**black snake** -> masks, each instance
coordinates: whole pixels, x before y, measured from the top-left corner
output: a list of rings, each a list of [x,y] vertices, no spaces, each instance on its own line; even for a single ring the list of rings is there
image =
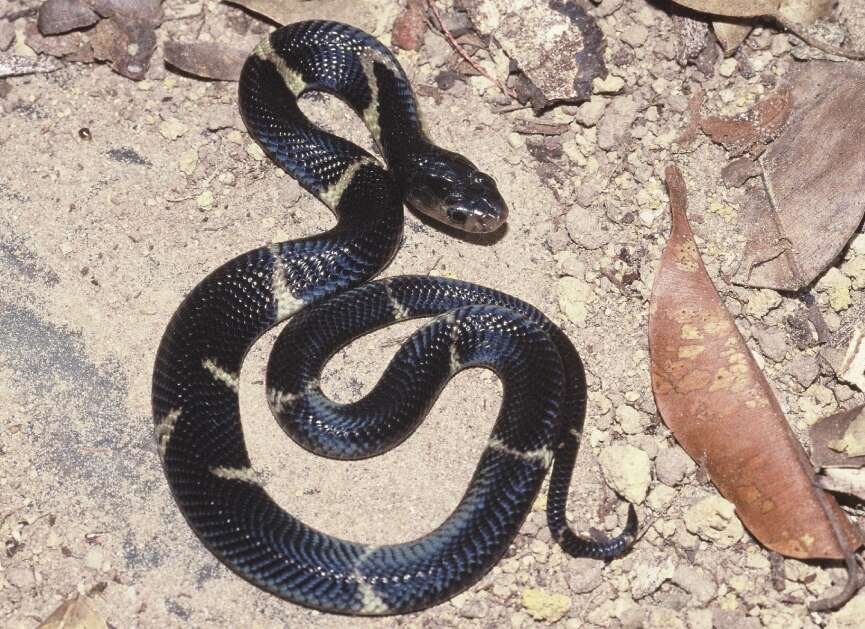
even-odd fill
[[[607,558],[619,555],[632,544],[637,521],[632,507],[624,533],[605,544],[578,538],[567,528],[565,506],[585,409],[585,381],[580,359],[566,336],[537,309],[508,295],[475,285],[441,278],[401,276],[370,282],[389,262],[402,240],[403,201],[443,222],[470,231],[492,231],[504,221],[507,211],[493,181],[463,157],[434,146],[423,133],[416,104],[405,74],[392,54],[371,36],[344,24],[314,21],[285,26],[264,39],[244,66],[239,89],[240,110],[250,133],[275,162],[335,211],[338,225],[324,234],[252,250],[224,264],[191,290],[170,321],[156,356],[153,386],[155,432],[168,483],[180,510],[203,543],[233,571],[263,589],[294,602],[331,612],[377,615],[412,611],[441,602],[477,581],[507,549],[529,511],[549,467],[553,467],[548,499],[548,521],[554,538],[571,554]],[[328,457],[354,459],[381,453],[402,441],[416,428],[446,382],[459,370],[480,365],[494,370],[504,382],[504,400],[488,444],[459,507],[432,533],[408,543],[375,547],[340,540],[309,528],[274,503],[253,473],[240,426],[237,377],[248,349],[263,332],[289,317],[268,365],[267,397],[283,428],[304,447]],[[369,395],[345,406],[325,399],[317,382],[322,366],[337,350],[362,333],[405,318],[436,316],[405,343]],[[362,149],[311,124],[298,108],[297,97],[309,90],[329,91],[345,100],[366,122],[389,169]]]

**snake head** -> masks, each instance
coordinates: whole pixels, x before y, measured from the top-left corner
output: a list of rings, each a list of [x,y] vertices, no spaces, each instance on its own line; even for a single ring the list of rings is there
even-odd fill
[[[479,233],[494,232],[507,221],[508,208],[497,188],[495,181],[467,159],[455,153],[442,150],[433,154],[428,154],[414,160],[411,174],[406,177],[405,201],[418,211],[444,224],[466,232]]]

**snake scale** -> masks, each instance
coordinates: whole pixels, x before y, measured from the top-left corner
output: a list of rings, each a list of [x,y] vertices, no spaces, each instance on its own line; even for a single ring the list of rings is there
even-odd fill
[[[313,21],[284,26],[264,39],[244,65],[239,86],[239,104],[246,127],[270,158],[333,210],[338,224],[323,234],[262,247],[240,255],[211,273],[190,292],[171,318],[156,356],[152,395],[156,439],[167,480],[180,511],[203,544],[234,572],[266,591],[296,603],[330,612],[366,615],[396,614],[421,609],[443,601],[479,580],[505,552],[528,513],[551,464],[547,519],[554,539],[570,554],[603,558],[619,556],[632,544],[637,523],[632,506],[624,532],[606,543],[579,538],[567,527],[565,507],[585,409],[585,380],[580,358],[565,334],[535,308],[506,294],[460,281],[422,276],[402,276],[369,281],[387,266],[402,241],[403,202],[451,226],[474,232],[494,231],[506,220],[507,208],[492,179],[465,158],[435,146],[424,134],[413,93],[401,66],[387,48],[366,33],[341,23]],[[459,370],[479,366],[494,370],[503,382],[503,401],[493,431],[465,495],[448,519],[425,537],[395,545],[369,546],[338,539],[309,527],[275,504],[253,472],[242,433],[238,402],[238,376],[247,350],[267,329],[288,318],[271,354],[266,383],[269,404],[283,428],[300,444],[319,455],[349,460],[376,455],[398,444],[417,427],[448,380]],[[396,321],[416,317],[435,317],[406,341],[369,395],[351,404],[336,404],[322,395],[318,376],[329,357],[359,335]],[[301,93],[318,89],[344,99],[367,124],[388,168],[364,150],[311,124],[297,105]]]

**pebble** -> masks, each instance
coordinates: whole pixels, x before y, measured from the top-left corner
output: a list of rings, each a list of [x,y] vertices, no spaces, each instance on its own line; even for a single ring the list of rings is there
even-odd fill
[[[206,189],[196,197],[196,203],[199,208],[203,209],[207,209],[213,206],[214,200],[214,196],[212,190]]]
[[[176,118],[172,118],[165,119],[159,126],[159,133],[165,138],[171,140],[175,140],[185,135],[188,130],[187,126],[185,125]]]
[[[86,552],[84,559],[84,563],[87,568],[94,570],[100,570],[104,560],[104,552],[99,546],[93,546]]]
[[[188,176],[192,175],[198,164],[198,160],[199,158],[197,149],[192,149],[181,154],[179,162],[179,169]]]
[[[736,70],[738,66],[738,61],[734,58],[730,57],[723,60],[720,65],[718,71],[721,76],[728,78],[732,76]]]
[[[735,513],[735,508],[733,504],[718,495],[705,497],[687,510],[684,515],[685,526],[688,531],[707,541],[712,542],[722,547],[727,547],[731,546],[740,540],[744,533],[744,528]]]
[[[565,571],[568,576],[568,585],[571,591],[578,594],[584,594],[592,591],[601,585],[602,581],[603,570],[605,565],[604,561],[588,558],[572,558],[567,561]]]
[[[843,273],[836,267],[831,267],[817,283],[817,291],[828,295],[829,304],[836,313],[847,309],[852,305],[852,298],[850,292],[852,285],[851,279]]]
[[[262,161],[266,156],[264,152],[258,144],[254,142],[250,142],[245,145],[245,149],[247,153],[250,157],[256,161]]]
[[[236,183],[236,178],[234,174],[228,171],[220,173],[218,177],[218,181],[222,184],[228,186],[232,186]]]
[[[701,606],[705,606],[717,596],[717,587],[713,579],[700,569],[691,566],[681,565],[676,568],[672,577],[672,581],[691,595],[696,603]]]
[[[638,448],[628,445],[616,445],[603,449],[599,458],[606,483],[631,503],[640,504],[645,500],[651,480],[651,463],[647,454]]]
[[[676,491],[665,484],[658,484],[647,496],[646,504],[655,512],[662,512],[666,510],[672,502],[676,495]]]
[[[555,593],[550,593],[541,589],[527,588],[522,593],[522,603],[524,608],[533,618],[551,623],[560,620],[571,607],[571,599],[567,596]]]
[[[598,94],[615,94],[619,92],[624,88],[625,82],[623,78],[610,74],[604,79],[597,77],[592,81],[593,93]]]
[[[647,28],[641,24],[637,23],[629,26],[623,30],[620,37],[626,43],[633,48],[637,48],[642,46],[647,41],[649,33]]]
[[[593,99],[580,105],[577,109],[574,118],[579,124],[585,127],[594,127],[601,119],[608,103],[606,99],[594,98]]]
[[[601,149],[608,150],[612,149],[622,141],[629,131],[631,125],[637,117],[638,109],[636,100],[631,95],[625,95],[613,100],[611,105],[607,107],[602,118],[598,124],[597,144]]]
[[[651,416],[628,405],[623,405],[616,408],[616,418],[624,433],[632,435],[644,432],[651,424]]]
[[[653,593],[666,581],[673,577],[675,570],[675,565],[672,557],[668,556],[663,562],[657,565],[647,564],[643,563],[636,565],[632,571],[631,594],[636,601]]]
[[[530,544],[529,548],[535,559],[538,563],[546,563],[550,550],[546,544],[539,540],[535,540]]]
[[[686,618],[689,629],[713,629],[712,610],[708,609],[692,609],[686,611]]]
[[[664,607],[654,607],[650,610],[648,621],[644,626],[648,629],[686,629],[685,623],[679,616],[675,610]]]
[[[515,132],[510,132],[507,137],[508,144],[514,149],[518,149],[522,148],[525,144],[525,140],[523,136]]]
[[[770,311],[781,305],[781,297],[775,291],[768,289],[759,289],[750,293],[747,304],[745,308],[745,313],[752,318],[762,318]]]
[[[696,466],[691,458],[678,446],[669,447],[661,450],[656,458],[655,467],[655,472],[659,481],[665,485],[672,487],[681,483],[687,475],[695,472]]]
[[[574,277],[566,276],[559,279],[557,283],[557,291],[560,310],[571,322],[581,327],[585,324],[588,314],[587,305],[594,301],[594,294],[591,286],[584,281]]]
[[[594,250],[604,246],[610,241],[610,234],[601,223],[597,212],[590,208],[587,208],[574,204],[566,217],[566,228],[569,235],[575,244],[588,250]]]
[[[865,287],[865,255],[859,254],[844,262],[841,267],[841,271],[850,278],[853,288],[858,290]]]
[[[819,374],[819,367],[815,359],[807,356],[799,355],[792,359],[787,367],[787,372],[802,388],[807,388],[812,384]]]
[[[755,326],[752,330],[753,335],[758,344],[763,355],[775,362],[780,362],[784,360],[787,354],[788,347],[786,335],[784,331],[780,329],[776,329],[764,328],[760,326]]]
[[[16,566],[5,570],[3,574],[6,580],[14,587],[21,589],[32,587],[35,585],[35,578],[31,568],[24,566]]]

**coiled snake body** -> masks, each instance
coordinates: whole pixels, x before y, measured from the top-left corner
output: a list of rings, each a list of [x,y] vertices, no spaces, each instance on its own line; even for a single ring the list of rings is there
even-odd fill
[[[408,612],[439,603],[477,581],[501,557],[529,511],[549,466],[553,465],[548,501],[548,520],[554,538],[571,554],[608,558],[623,553],[632,542],[637,520],[631,508],[625,532],[606,544],[575,537],[565,521],[565,505],[585,408],[585,381],[579,357],[566,336],[534,307],[502,293],[455,280],[404,276],[368,282],[388,264],[401,242],[404,201],[444,222],[469,231],[492,231],[504,221],[507,210],[492,181],[464,158],[434,146],[423,134],[412,91],[395,57],[371,36],[343,24],[313,21],[286,26],[265,38],[244,66],[239,89],[240,109],[247,127],[269,156],[335,212],[338,225],[324,234],[256,249],[227,262],[195,287],[175,312],[158,349],[153,380],[153,408],[157,443],[171,491],[183,515],[207,548],[236,573],[263,589],[294,602],[331,612],[374,615]],[[264,331],[291,316],[272,353],[267,382],[268,402],[284,429],[303,446],[325,456],[348,459],[372,456],[396,445],[415,429],[447,381],[459,370],[477,365],[493,369],[504,382],[504,398],[496,424],[466,494],[453,514],[432,533],[408,543],[376,547],[340,540],[308,527],[274,503],[254,475],[243,438],[238,407],[238,375],[247,350]],[[324,398],[318,385],[319,372],[333,353],[362,333],[405,318],[437,316],[405,342],[372,392],[357,402],[341,405]],[[388,171],[362,149],[311,124],[298,108],[297,97],[312,89],[340,95],[363,118],[387,162]]]

